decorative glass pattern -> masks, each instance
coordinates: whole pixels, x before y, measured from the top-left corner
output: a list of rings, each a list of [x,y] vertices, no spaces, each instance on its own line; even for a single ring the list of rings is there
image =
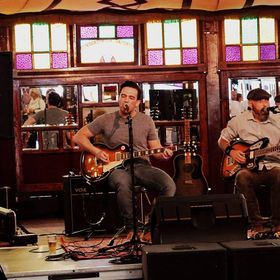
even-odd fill
[[[84,64],[95,63],[127,63],[135,61],[135,45],[134,25],[103,25],[101,26],[80,26],[80,62]]]
[[[275,60],[276,58],[276,52],[275,45],[271,44],[273,45],[261,45],[260,48],[260,60]]]
[[[67,33],[67,29],[66,24],[60,23],[49,24],[47,23],[33,23],[31,24],[23,24],[15,25],[14,30],[15,30],[16,54],[16,69],[21,70],[60,68],[68,68],[68,56]]]
[[[235,62],[241,61],[241,51],[240,46],[227,46],[226,49],[226,61],[228,62],[232,62],[237,61]]]
[[[68,64],[68,54],[64,52],[65,53],[60,52],[58,53],[52,53],[52,68],[56,69],[67,68]]]
[[[196,19],[173,19],[169,20],[150,22],[146,23],[146,29],[147,51],[148,54],[147,59],[147,65],[182,65],[195,64],[199,63],[198,58],[198,42],[197,23]]]
[[[130,38],[134,36],[134,33],[133,26],[117,26],[117,37],[120,38]]]
[[[198,56],[197,49],[183,49],[183,54],[182,52],[183,58],[183,64],[197,64],[198,62]]]
[[[16,54],[16,69],[21,70],[28,70],[32,69],[32,55],[30,54]]]
[[[259,17],[261,18],[253,17],[247,17],[239,19],[228,19],[224,20],[224,27],[225,49],[225,58],[226,62],[233,62],[267,60],[276,60],[276,40],[275,19],[271,18]]]
[[[97,38],[97,26],[81,26],[80,29],[80,37],[83,38]]]
[[[152,51],[148,51],[148,64],[151,65],[163,65],[163,51],[161,50],[150,50]]]

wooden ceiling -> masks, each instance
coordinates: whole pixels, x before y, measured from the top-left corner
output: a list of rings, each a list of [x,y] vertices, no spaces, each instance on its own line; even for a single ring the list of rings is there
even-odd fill
[[[211,12],[226,10],[238,9],[261,6],[276,6],[280,5],[280,0],[13,0],[0,0],[0,14],[9,15],[24,13],[29,13],[51,11],[61,10],[77,12],[109,10],[145,11],[148,10],[160,9],[169,10],[194,10],[213,11]]]

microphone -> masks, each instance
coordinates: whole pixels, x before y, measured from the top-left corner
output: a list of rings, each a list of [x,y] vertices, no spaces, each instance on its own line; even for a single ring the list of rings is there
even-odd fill
[[[265,109],[269,112],[270,110],[273,114],[280,113],[280,110],[278,106],[273,106],[272,107],[268,107]]]
[[[125,104],[124,107],[125,111],[128,112],[129,112],[129,108],[128,104]]]

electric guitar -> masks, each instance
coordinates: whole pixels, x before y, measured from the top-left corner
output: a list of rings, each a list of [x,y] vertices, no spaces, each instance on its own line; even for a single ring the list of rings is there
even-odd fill
[[[201,157],[197,153],[197,146],[195,142],[190,142],[190,123],[189,119],[184,121],[185,141],[184,152],[175,156],[173,162],[175,173],[173,179],[176,185],[176,195],[181,196],[192,196],[197,195],[206,194],[208,190],[208,184],[203,174],[202,169],[202,161]]]
[[[81,155],[80,160],[81,173],[85,178],[91,182],[99,181],[105,179],[109,175],[111,171],[122,166],[126,159],[130,159],[131,156],[129,151],[129,147],[126,145],[121,145],[111,149],[106,146],[107,145],[101,144],[95,144],[93,145],[106,152],[109,156],[109,162],[105,163],[94,156],[94,155],[84,151]],[[132,152],[134,158],[156,154],[164,152],[165,148],[157,148],[155,149],[150,149],[139,151]],[[176,151],[179,147],[177,146],[168,147],[168,148]]]
[[[241,140],[233,142],[232,147],[233,149],[240,150],[245,153],[246,162],[243,164],[236,162],[233,158],[228,155],[223,155],[221,167],[221,173],[223,177],[228,178],[233,176],[242,168],[254,169],[258,167],[258,158],[272,152],[276,152],[280,151],[280,145],[276,146],[264,148],[269,143],[269,139],[265,137],[259,140],[252,144],[245,143],[245,142]]]

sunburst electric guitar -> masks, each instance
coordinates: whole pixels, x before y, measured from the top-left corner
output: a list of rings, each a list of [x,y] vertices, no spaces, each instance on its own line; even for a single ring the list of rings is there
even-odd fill
[[[244,164],[237,163],[231,156],[224,154],[222,161],[221,168],[221,175],[225,178],[233,177],[238,171],[242,168],[254,169],[258,167],[258,159],[263,156],[269,153],[276,152],[280,152],[280,145],[276,146],[270,147],[265,148],[269,142],[269,139],[265,137],[259,140],[252,144],[245,143],[243,140],[236,141],[232,144],[232,148],[244,152],[246,160]]]
[[[80,159],[81,171],[82,175],[88,180],[92,182],[99,181],[106,178],[114,169],[122,166],[125,160],[130,159],[131,155],[129,149],[129,147],[125,145],[121,145],[116,147],[112,149],[108,148],[105,144],[93,144],[97,147],[105,152],[109,155],[109,162],[105,163],[98,159],[93,155],[87,152],[83,152]],[[157,148],[155,149],[150,149],[139,151],[132,152],[134,158],[151,155],[164,152],[164,148]],[[167,147],[173,150],[177,150],[178,146]]]
[[[195,142],[191,142],[190,137],[190,123],[189,119],[184,121],[185,141],[185,145],[183,153],[179,154],[174,157],[174,167],[175,173],[173,177],[176,185],[176,195],[181,196],[192,196],[197,195],[206,194],[208,190],[208,185],[202,171],[202,161],[201,157],[197,153],[197,146]]]

